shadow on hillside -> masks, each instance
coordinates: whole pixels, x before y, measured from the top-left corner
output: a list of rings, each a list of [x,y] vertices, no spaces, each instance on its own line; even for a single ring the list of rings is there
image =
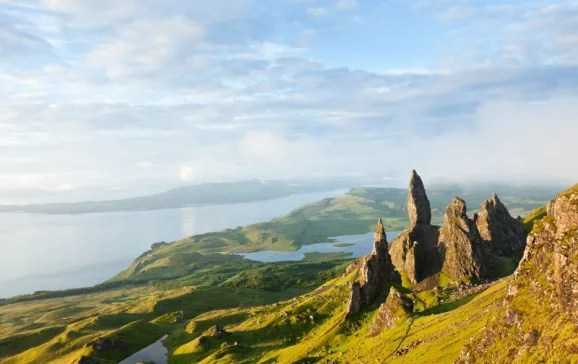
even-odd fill
[[[475,293],[457,300],[441,304],[438,305],[425,310],[419,314],[424,316],[445,313],[454,310],[470,302],[477,296],[485,290],[480,291]]]
[[[62,333],[66,330],[66,326],[60,326],[58,327],[53,327],[38,331],[24,334],[14,335],[0,341],[0,359],[4,357],[9,357],[46,343]]]
[[[385,362],[400,349],[402,345],[409,335],[409,333],[411,330],[413,326],[415,319],[415,317],[412,317],[410,322],[403,337],[400,341],[395,349],[386,357],[384,362]]]

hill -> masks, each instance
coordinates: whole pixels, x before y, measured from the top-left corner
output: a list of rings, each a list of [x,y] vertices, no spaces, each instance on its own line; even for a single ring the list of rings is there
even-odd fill
[[[102,212],[164,209],[196,206],[241,203],[266,200],[303,193],[327,191],[350,187],[364,180],[343,178],[344,179],[327,179],[288,181],[269,181],[253,180],[233,182],[209,183],[180,187],[157,194],[123,199],[96,201],[18,205],[6,205],[0,206],[0,212],[15,212],[61,214],[76,214]]]
[[[169,333],[165,344],[169,351],[169,363],[343,363],[366,362],[418,363],[485,362],[485,352],[496,363],[523,362],[528,359],[572,357],[575,353],[576,316],[574,302],[576,243],[571,228],[558,237],[549,234],[578,224],[574,214],[578,192],[574,189],[561,194],[546,209],[534,200],[502,194],[500,198],[509,209],[528,210],[526,219],[509,219],[497,197],[485,202],[471,221],[461,214],[465,207],[465,200],[451,198],[451,191],[428,190],[431,222],[419,207],[413,220],[408,219],[408,206],[425,204],[421,199],[407,200],[407,190],[357,188],[344,195],[305,206],[268,223],[189,238],[172,244],[158,244],[112,281],[96,287],[59,292],[46,292],[0,301],[0,363],[115,363]],[[384,230],[393,227],[415,230],[417,225],[444,221],[447,237],[451,226],[470,226],[470,235],[461,235],[455,248],[447,244],[445,253],[454,248],[458,258],[464,256],[461,246],[491,244],[485,255],[466,255],[467,260],[457,259],[471,276],[454,278],[444,263],[433,279],[416,275],[418,282],[412,282],[407,272],[383,256],[389,252],[380,248],[387,242]],[[377,216],[382,216],[373,253],[356,261],[317,256],[318,261],[261,263],[221,253],[246,249],[263,248],[265,243],[290,248],[340,234],[362,232],[374,227]],[[509,256],[507,250],[518,246],[514,235],[506,234],[506,244],[490,248],[498,239],[485,240],[485,234],[511,230],[516,225],[531,230],[524,259],[514,275],[506,276],[513,270],[486,271],[477,268],[490,261],[508,258],[517,265],[516,255]],[[351,312],[351,302],[356,284],[365,298],[358,312]],[[500,340],[490,338],[508,337],[517,349],[506,357]],[[286,234],[284,242],[261,239],[264,232]],[[492,194],[468,193],[467,200],[478,204]],[[523,335],[518,338],[508,322],[521,323]],[[406,235],[402,234],[391,244],[403,244]],[[554,354],[548,351],[548,342],[558,345]],[[549,306],[541,306],[544,294],[548,294]],[[216,249],[210,245],[219,239],[224,243]],[[548,244],[555,245],[554,254],[548,253]],[[389,267],[387,276],[380,273],[383,267]],[[391,269],[402,273],[397,280]],[[235,233],[247,238],[235,240]]]

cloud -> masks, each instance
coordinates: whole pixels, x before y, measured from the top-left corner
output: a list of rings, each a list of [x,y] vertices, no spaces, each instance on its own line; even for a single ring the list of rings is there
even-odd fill
[[[546,4],[535,2],[498,6],[480,2],[432,2],[408,9],[406,16],[417,13],[440,28],[431,29],[432,42],[441,47],[423,63],[414,63],[411,32],[416,23],[401,24],[400,34],[378,33],[384,48],[359,52],[356,44],[374,38],[377,25],[371,23],[372,16],[386,16],[390,8],[352,1],[327,2],[314,0],[268,2],[242,1],[192,2],[142,0],[137,8],[133,1],[119,0],[105,6],[86,0],[0,2],[0,41],[4,67],[0,67],[0,164],[0,194],[18,190],[18,196],[42,196],[34,190],[66,195],[94,190],[118,193],[128,186],[140,191],[167,188],[183,183],[235,179],[354,174],[393,175],[417,167],[427,179],[449,176],[457,180],[571,181],[578,178],[561,160],[576,152],[568,136],[575,132],[573,99],[578,91],[578,71],[575,28],[577,11],[575,3]],[[376,67],[365,67],[356,60],[372,60]],[[351,15],[362,16],[367,22],[350,22]],[[323,16],[312,17],[311,9],[322,9]],[[407,36],[406,45],[398,45],[401,33]],[[455,15],[466,8],[470,18]],[[440,19],[444,12],[454,15]]]

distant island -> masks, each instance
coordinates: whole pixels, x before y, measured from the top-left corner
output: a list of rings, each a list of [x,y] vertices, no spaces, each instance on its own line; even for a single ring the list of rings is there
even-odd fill
[[[0,205],[0,212],[16,212],[54,214],[77,214],[103,212],[148,210],[178,208],[184,207],[252,202],[284,197],[297,194],[327,191],[348,188],[352,186],[368,183],[373,185],[381,181],[376,178],[346,178],[332,178],[286,181],[251,180],[232,182],[208,183],[180,187],[156,194],[145,196],[111,200],[15,205]]]

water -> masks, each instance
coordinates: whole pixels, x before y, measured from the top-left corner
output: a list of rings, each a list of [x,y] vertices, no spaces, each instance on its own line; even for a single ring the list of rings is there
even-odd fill
[[[248,203],[161,210],[98,213],[75,215],[54,215],[11,213],[0,213],[0,298],[42,290],[51,290],[90,286],[101,282],[113,276],[125,268],[138,256],[150,248],[151,244],[158,241],[174,241],[188,236],[266,221],[285,214],[296,207],[328,197],[337,196],[347,190],[332,191],[295,195],[277,199]]]
[[[350,253],[352,258],[360,257],[366,255],[372,251],[373,247],[373,233],[356,235],[342,236],[331,238],[336,241],[329,243],[321,243],[303,246],[298,250],[289,252],[271,251],[262,251],[251,253],[243,253],[239,254],[248,259],[263,262],[298,261],[302,260],[306,253],[312,252],[327,253],[332,253],[341,252]],[[388,241],[392,241],[400,232],[387,232]],[[336,244],[352,244],[351,246],[343,247],[337,247]]]
[[[168,364],[168,351],[163,342],[168,336],[167,334],[160,339],[156,342],[138,352],[134,354],[130,357],[121,361],[119,364],[135,364],[143,362],[153,362],[156,364]]]

